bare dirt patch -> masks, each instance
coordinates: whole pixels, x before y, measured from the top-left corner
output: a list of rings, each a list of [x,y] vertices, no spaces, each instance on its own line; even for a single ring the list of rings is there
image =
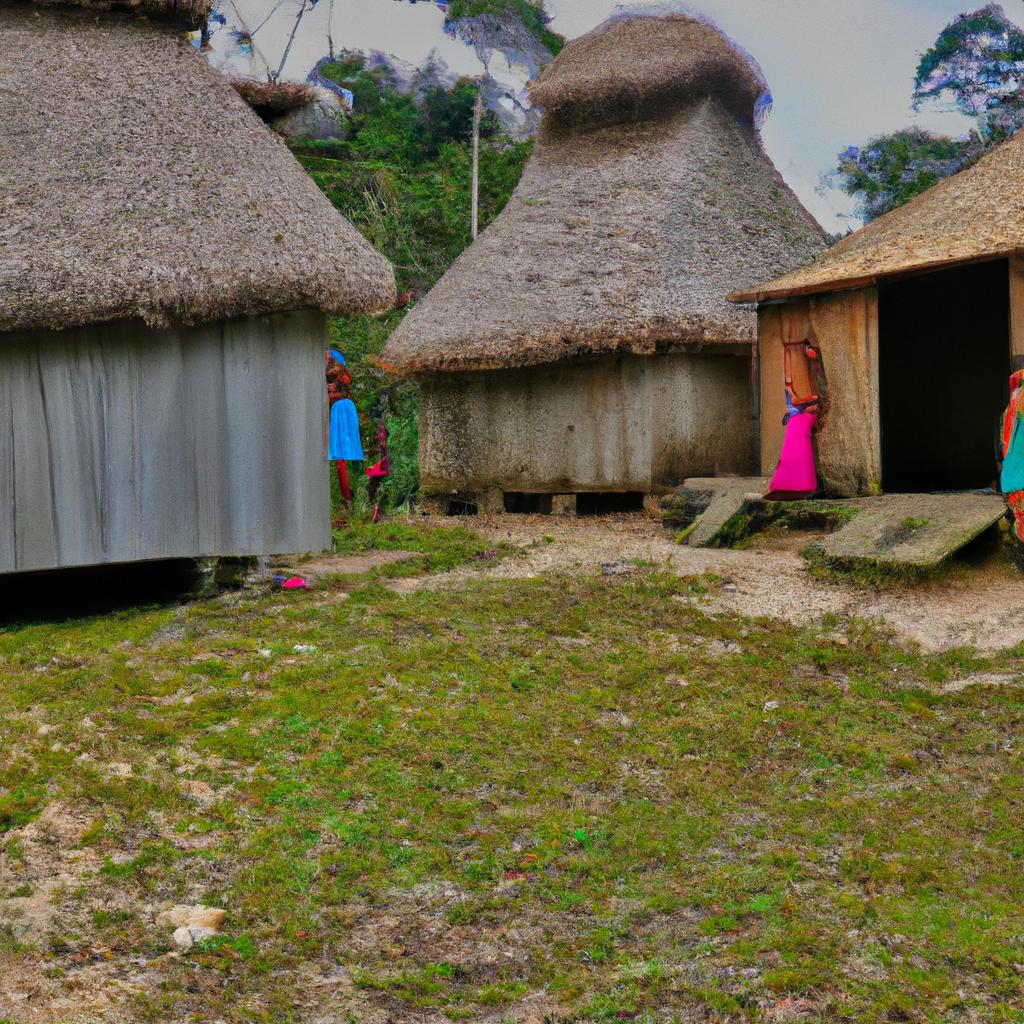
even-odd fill
[[[950,578],[893,591],[880,591],[815,577],[790,543],[787,550],[750,550],[694,548],[676,543],[673,534],[647,513],[582,518],[523,515],[475,516],[471,526],[489,540],[520,548],[520,554],[485,570],[460,568],[444,574],[396,580],[389,585],[399,593],[456,586],[472,578],[532,578],[551,571],[596,573],[609,563],[641,562],[681,575],[713,574],[722,582],[698,599],[708,610],[808,624],[828,614],[885,622],[902,638],[918,642],[925,651],[936,651],[969,645],[987,653],[1024,643],[1024,621],[1018,611],[1024,592],[1024,580],[1002,564],[991,564],[952,574]],[[436,525],[449,525],[453,520],[437,516],[429,521]]]
[[[98,859],[93,851],[80,845],[81,838],[91,824],[90,819],[56,800],[47,805],[39,816],[21,828],[7,834],[4,848],[0,855],[0,923],[10,925],[14,936],[40,937],[50,930],[60,912],[59,903],[62,895],[74,889],[97,869]]]
[[[318,579],[336,575],[356,575],[368,573],[378,568],[407,561],[419,557],[417,552],[398,550],[381,550],[360,554],[339,554],[322,557],[290,566],[288,570],[307,578]],[[286,571],[279,568],[277,572]]]

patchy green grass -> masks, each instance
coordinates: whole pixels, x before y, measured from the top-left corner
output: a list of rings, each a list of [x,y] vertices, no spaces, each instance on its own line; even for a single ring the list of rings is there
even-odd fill
[[[320,1020],[521,1018],[528,1011],[556,1021],[770,1020],[788,1015],[823,1021],[1021,1022],[1024,999],[1023,692],[1011,686],[942,694],[941,683],[969,672],[1021,672],[1024,650],[989,659],[966,650],[925,658],[866,625],[831,619],[814,629],[704,615],[699,606],[703,584],[640,568],[629,574],[470,581],[462,589],[397,595],[373,579],[340,601],[329,586],[297,594],[248,596],[0,631],[0,704],[6,751],[0,765],[0,878],[37,890],[63,873],[48,926],[22,935],[11,903],[0,898],[0,977],[86,1008],[99,975],[133,1019],[289,1022]],[[204,902],[229,909],[223,933],[179,957],[151,916],[163,902]],[[460,530],[448,535],[389,525],[342,538],[351,551],[390,546],[423,550],[429,565],[445,565],[447,544],[469,559],[483,542]],[[37,830],[57,819],[74,824],[66,842],[42,844]]]
[[[466,563],[487,563],[509,555],[513,552],[507,545],[494,546],[483,540],[479,535],[464,527],[449,527],[427,526],[399,520],[391,520],[375,524],[368,521],[354,520],[348,527],[334,531],[334,550],[340,554],[358,554],[373,551],[394,550],[418,552],[421,557],[381,569],[381,575],[406,575],[425,572],[433,573],[444,572]]]

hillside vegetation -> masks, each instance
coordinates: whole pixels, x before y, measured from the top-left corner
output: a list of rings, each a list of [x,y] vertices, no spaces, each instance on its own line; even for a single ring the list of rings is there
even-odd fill
[[[363,442],[371,440],[381,413],[388,408],[393,472],[382,493],[386,506],[395,507],[413,496],[418,486],[418,390],[411,382],[393,382],[372,360],[413,301],[427,291],[470,242],[471,131],[477,84],[464,79],[449,87],[438,83],[430,67],[424,68],[409,94],[401,93],[387,67],[367,68],[364,56],[348,55],[320,69],[325,76],[353,92],[356,104],[346,140],[295,144],[295,154],[330,200],[395,266],[400,294],[406,297],[406,306],[381,317],[341,317],[332,322],[332,338],[345,354],[352,368],[354,400],[368,423]],[[533,143],[516,142],[501,133],[496,116],[488,112],[482,122],[480,164],[480,225],[483,229],[498,215],[516,186]],[[468,0],[468,7],[491,4],[496,0]]]
[[[550,20],[541,3],[535,3],[530,0],[450,0],[448,18],[448,22],[452,23],[463,18],[490,14],[502,17],[515,17],[545,46],[555,55],[559,52],[565,41],[560,35],[551,31],[549,27]]]

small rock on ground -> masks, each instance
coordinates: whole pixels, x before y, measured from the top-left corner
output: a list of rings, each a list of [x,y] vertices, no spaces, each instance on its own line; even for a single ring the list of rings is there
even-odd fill
[[[157,927],[173,927],[177,929],[188,928],[212,929],[215,931],[220,928],[226,916],[226,910],[202,905],[189,906],[185,905],[176,905],[157,914],[155,922]]]
[[[217,934],[217,929],[205,927],[195,927],[183,926],[176,929],[173,934],[174,943],[184,951],[190,950],[196,944]]]

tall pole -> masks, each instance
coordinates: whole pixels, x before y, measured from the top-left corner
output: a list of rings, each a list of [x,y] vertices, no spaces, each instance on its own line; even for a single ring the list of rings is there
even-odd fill
[[[293,42],[303,16],[306,11],[306,0],[302,0],[302,4],[300,8],[294,25],[283,54],[277,73],[273,77],[274,81],[278,80],[283,72],[284,67],[287,60]]]
[[[479,189],[479,146],[483,99],[483,86],[482,81],[478,86],[474,107],[473,122],[472,149],[471,213],[471,239],[476,240],[478,233]]]

